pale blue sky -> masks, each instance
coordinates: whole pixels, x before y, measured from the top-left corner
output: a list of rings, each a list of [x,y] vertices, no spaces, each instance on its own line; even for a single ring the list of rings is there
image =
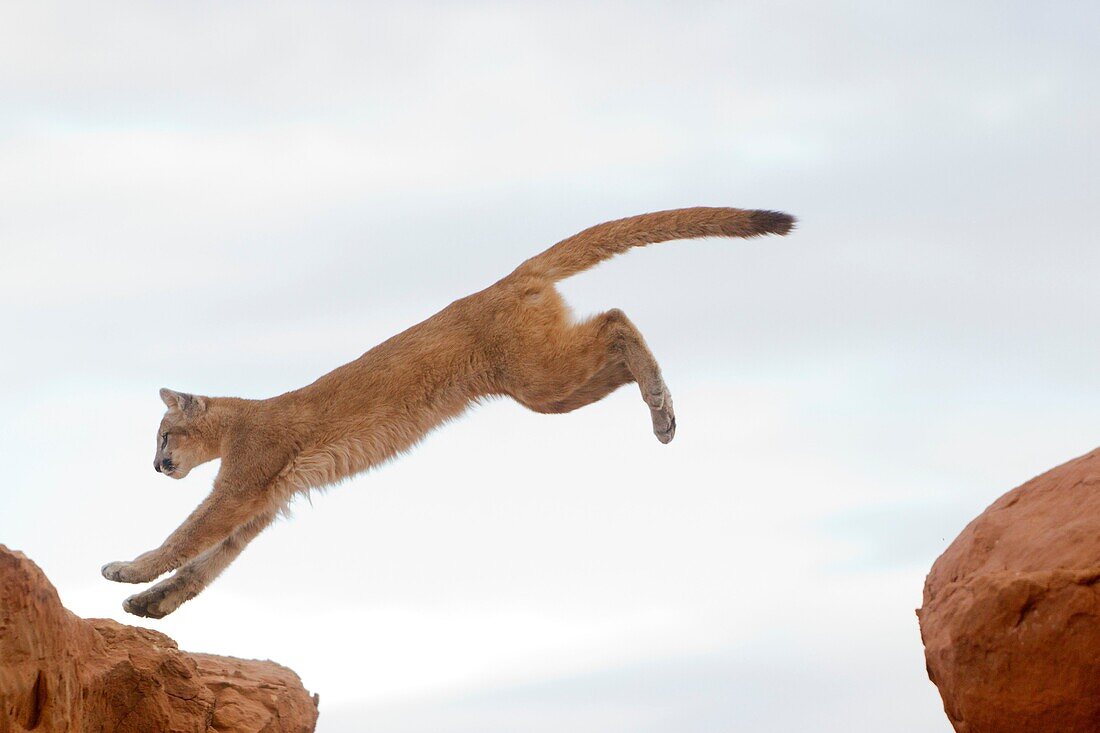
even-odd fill
[[[499,276],[552,242],[603,219],[694,204],[778,208],[800,216],[800,229],[787,240],[679,242],[632,253],[563,284],[578,315],[620,306],[646,334],[675,396],[680,430],[668,448],[653,440],[644,407],[629,388],[574,415],[543,417],[502,401],[480,407],[396,463],[296,505],[294,518],[269,530],[204,594],[155,626],[192,650],[276,659],[294,668],[323,701],[319,731],[665,733],[690,731],[947,733],[949,727],[925,673],[915,616],[925,571],[966,522],[1003,491],[1096,445],[1100,349],[1095,345],[1098,88],[1095,3],[269,3],[111,4],[5,2],[0,13],[0,335],[5,347],[0,541],[35,558],[76,613],[134,621],[119,606],[132,589],[99,578],[99,565],[151,548],[205,495],[213,466],[171,483],[150,469],[162,387],[256,398],[299,386]]]

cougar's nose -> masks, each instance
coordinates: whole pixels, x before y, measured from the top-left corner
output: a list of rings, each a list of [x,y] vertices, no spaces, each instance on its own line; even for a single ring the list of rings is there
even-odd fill
[[[161,465],[159,460],[155,460],[154,463],[154,467],[156,471],[156,472],[161,473],[162,471]]]

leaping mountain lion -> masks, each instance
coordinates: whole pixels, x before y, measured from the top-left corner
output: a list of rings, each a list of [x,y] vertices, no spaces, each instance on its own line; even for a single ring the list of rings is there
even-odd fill
[[[650,413],[654,433],[661,443],[672,441],[677,427],[672,400],[657,362],[640,333],[623,312],[616,308],[576,323],[553,284],[631,248],[671,240],[707,237],[749,237],[790,232],[796,220],[788,214],[773,211],[699,207],[645,214],[596,225],[550,247],[490,287],[462,299],[304,387],[269,399],[205,397],[163,389],[159,393],[168,408],[158,430],[154,469],[178,480],[202,463],[222,459],[211,493],[161,545],[129,562],[111,562],[102,568],[103,577],[119,582],[144,583],[175,569],[171,577],[123,602],[126,612],[160,619],[203,590],[286,507],[293,496],[360,473],[415,445],[429,430],[458,415],[475,399],[507,395],[537,413],[565,413],[598,401],[623,384],[636,383]]]

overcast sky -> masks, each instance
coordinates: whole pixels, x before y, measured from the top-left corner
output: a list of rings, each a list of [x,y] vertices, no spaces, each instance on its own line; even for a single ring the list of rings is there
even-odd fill
[[[924,667],[916,619],[924,573],[966,522],[1007,489],[1098,444],[1097,239],[1099,8],[1095,2],[801,3],[2,3],[0,22],[0,376],[4,380],[0,540],[41,564],[73,612],[133,622],[119,604],[136,589],[102,580],[99,565],[155,547],[208,492],[214,465],[175,483],[151,471],[161,388],[259,398],[300,386],[502,274],[555,241],[601,220],[684,205],[727,205],[788,210],[802,221],[789,239],[674,243],[633,252],[562,285],[578,315],[620,306],[646,335],[677,401],[678,436],[662,447],[633,387],[569,416],[538,416],[504,400],[478,407],[401,460],[295,505],[294,517],[271,528],[206,592],[154,626],[190,650],[273,659],[294,668],[321,698],[321,733],[708,732],[944,733],[950,729]]]

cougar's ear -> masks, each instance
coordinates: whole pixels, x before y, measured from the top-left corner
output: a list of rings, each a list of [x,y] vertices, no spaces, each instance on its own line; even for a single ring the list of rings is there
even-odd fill
[[[160,398],[170,410],[177,410],[189,414],[195,414],[200,413],[205,410],[206,406],[204,398],[190,394],[177,392],[163,387],[160,391]]]
[[[170,409],[178,409],[178,400],[181,394],[167,388],[160,388],[159,393],[160,397],[166,406]]]

